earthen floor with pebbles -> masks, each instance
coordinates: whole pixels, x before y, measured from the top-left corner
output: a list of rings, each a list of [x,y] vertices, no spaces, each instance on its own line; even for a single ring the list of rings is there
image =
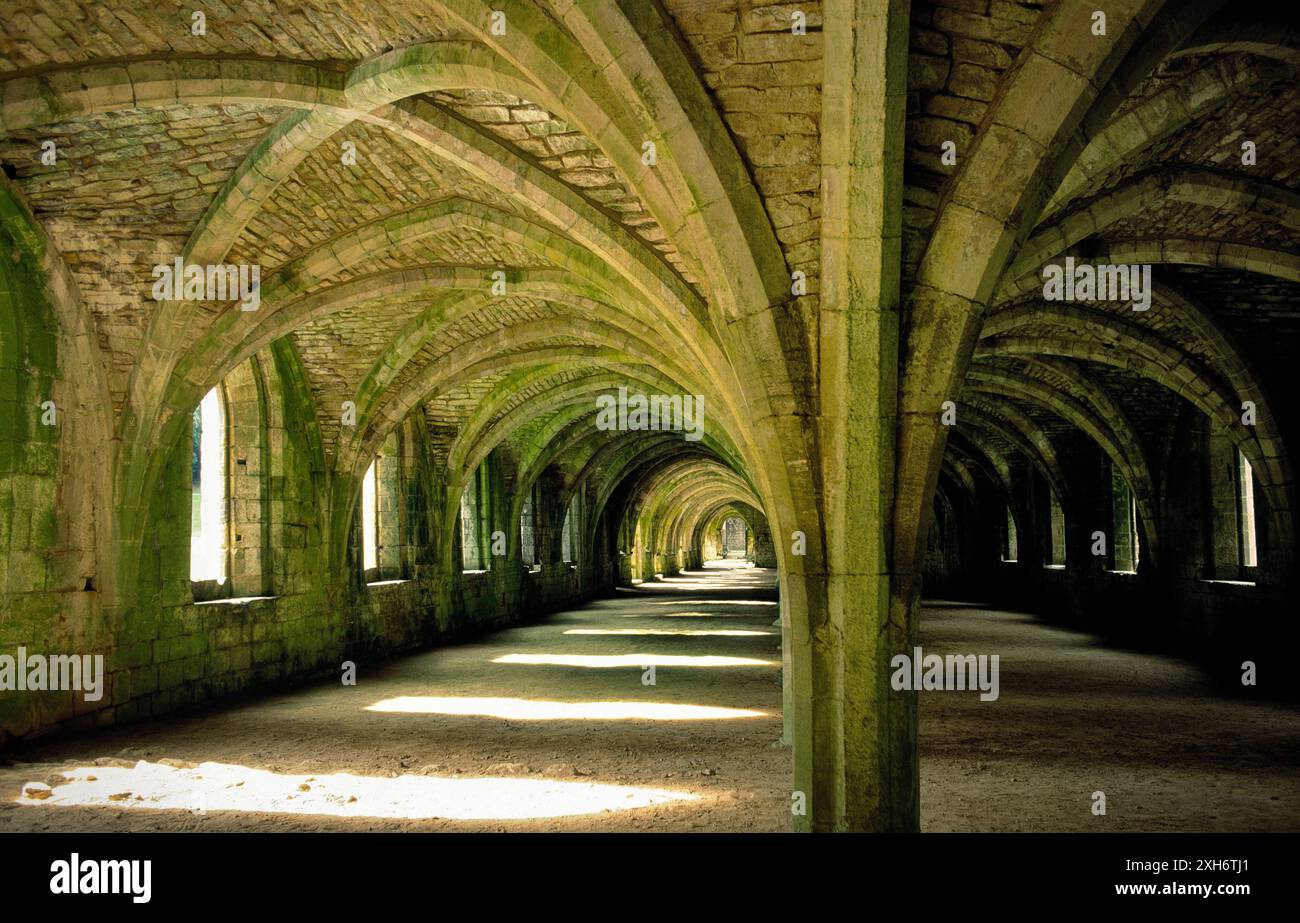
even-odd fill
[[[322,683],[101,733],[31,742],[0,755],[0,831],[199,830],[635,831],[784,831],[791,828],[790,750],[781,745],[780,633],[773,571],[722,565],[651,583],[478,640],[360,666],[356,686]],[[1300,712],[1281,705],[1226,698],[1208,688],[1194,668],[1173,659],[1104,648],[1091,636],[1047,626],[1027,615],[932,601],[923,614],[924,652],[999,654],[999,698],[983,703],[977,693],[931,692],[921,694],[922,827],[927,830],[1300,830]],[[1091,812],[1095,791],[1106,793],[1106,816]]]

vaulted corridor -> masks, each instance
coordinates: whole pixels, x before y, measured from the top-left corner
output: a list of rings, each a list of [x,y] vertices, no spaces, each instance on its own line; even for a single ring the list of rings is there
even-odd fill
[[[269,799],[310,823],[886,832],[1028,824],[1050,829],[1167,827],[1300,825],[1293,784],[1300,512],[1294,456],[1300,444],[1300,7],[1261,0],[500,0],[240,0],[183,10],[170,0],[7,0],[0,21],[0,756],[42,748],[79,758],[136,751],[233,770],[160,765],[119,791],[115,764],[88,783],[106,797],[171,785],[216,801],[202,823],[247,823]],[[1235,746],[1272,815],[1246,793],[1220,814],[1204,792],[1223,777],[1208,729]],[[926,643],[953,644],[951,672],[899,686],[894,662]],[[80,781],[3,812],[7,826],[101,815],[58,806]],[[1002,657],[1001,695],[972,698],[962,666]],[[968,619],[923,598],[974,604]]]

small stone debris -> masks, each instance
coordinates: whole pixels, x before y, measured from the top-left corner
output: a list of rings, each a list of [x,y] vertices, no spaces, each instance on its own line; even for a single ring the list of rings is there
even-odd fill
[[[303,792],[307,792],[311,791],[311,786],[305,783],[303,783],[298,785],[298,791]]]
[[[34,800],[45,800],[52,796],[53,792],[49,785],[42,782],[29,782],[24,784],[22,792],[24,797]]]
[[[132,797],[133,793],[128,791],[128,792],[113,793],[108,796],[108,800],[116,802],[129,800]]]

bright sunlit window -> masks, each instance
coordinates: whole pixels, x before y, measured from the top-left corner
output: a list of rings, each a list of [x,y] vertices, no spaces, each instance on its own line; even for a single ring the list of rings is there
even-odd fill
[[[462,545],[462,571],[485,570],[480,542],[480,496],[479,492],[480,476],[477,471],[462,494],[460,508],[460,522]]]
[[[378,459],[371,462],[364,475],[362,489],[362,529],[363,571],[370,571],[378,566],[377,516],[378,510],[376,468]]]
[[[1238,466],[1237,489],[1238,497],[1239,557],[1242,567],[1255,567],[1257,563],[1257,552],[1253,482],[1253,469],[1247,458],[1238,450]]]
[[[225,533],[227,520],[226,459],[226,425],[224,409],[219,391],[215,387],[205,395],[194,412],[192,426],[191,581],[224,581],[227,575],[226,562],[227,545]]]

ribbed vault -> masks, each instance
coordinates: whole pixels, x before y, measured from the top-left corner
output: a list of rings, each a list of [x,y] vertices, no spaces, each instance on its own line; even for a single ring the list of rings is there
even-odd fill
[[[958,561],[1043,584],[1042,564],[1074,582],[1058,598],[1121,573],[1147,595],[1237,592],[1273,603],[1294,579],[1297,551],[1295,349],[1300,343],[1300,163],[1297,14],[1261,0],[1124,0],[1107,4],[1104,31],[1083,0],[821,0],[793,7],[750,0],[420,0],[389,2],[224,3],[198,32],[176,8],[137,0],[68,0],[60,16],[25,7],[0,25],[0,282],[0,497],[6,504],[4,602],[73,645],[123,651],[107,718],[52,703],[23,713],[24,733],[71,721],[131,721],[214,697],[331,671],[342,656],[382,655],[437,643],[692,566],[719,552],[725,521],[744,520],[749,557],[780,574],[783,704],[799,830],[915,829],[919,823],[916,697],[889,687],[890,658],[916,644],[922,580]],[[221,463],[230,582],[194,578],[185,561],[202,508],[202,403],[215,389],[230,422]],[[1118,297],[1049,301],[1042,271],[1065,261],[1150,268],[1149,305]],[[154,291],[160,268],[257,268],[256,293]],[[1202,534],[1247,511],[1259,524],[1260,561],[1206,568],[1235,538]],[[1208,474],[1250,479],[1203,515],[1182,508]],[[233,632],[215,613],[247,614],[249,658],[209,646]],[[655,397],[678,418],[663,426],[627,414],[627,401]],[[1099,530],[1125,547],[1102,564],[1089,550]],[[40,423],[49,400],[63,422]]]

